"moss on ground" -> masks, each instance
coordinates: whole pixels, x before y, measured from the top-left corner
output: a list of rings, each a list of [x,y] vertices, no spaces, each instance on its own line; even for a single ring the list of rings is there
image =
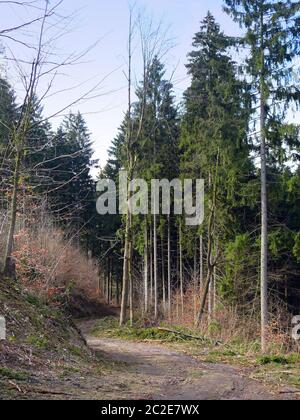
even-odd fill
[[[0,377],[10,379],[10,380],[25,381],[28,379],[28,374],[25,372],[12,370],[12,369],[4,367],[0,367]]]
[[[187,337],[190,335],[198,336],[189,330],[181,328],[171,328],[174,332],[161,330],[159,327],[143,327],[140,323],[132,327],[128,324],[123,327],[120,327],[117,319],[113,317],[108,317],[99,320],[92,331],[93,335],[97,337],[118,338],[126,340],[153,341],[170,342],[168,343],[177,342],[182,342],[191,341],[197,342],[198,338]],[[201,335],[198,340],[202,340]]]

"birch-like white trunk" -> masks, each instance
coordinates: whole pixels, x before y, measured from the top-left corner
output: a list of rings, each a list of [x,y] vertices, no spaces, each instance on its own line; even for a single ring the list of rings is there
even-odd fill
[[[266,353],[267,347],[268,310],[268,220],[267,175],[266,135],[266,109],[265,88],[266,84],[264,79],[265,67],[264,36],[264,13],[261,9],[261,69],[260,92],[260,119],[261,141],[261,339],[262,351]]]
[[[153,225],[153,238],[154,266],[154,315],[156,320],[158,317],[158,266],[157,259],[158,261],[157,242],[157,217],[158,216],[154,215]]]
[[[184,313],[184,290],[183,267],[183,256],[182,237],[182,226],[180,223],[179,242],[179,254],[180,254],[179,258],[179,262],[180,280],[180,289],[181,307],[181,314],[183,317]]]
[[[171,235],[170,216],[168,219],[168,307],[169,317],[170,319],[172,315],[171,311],[172,299],[171,280]]]
[[[148,274],[149,270],[148,263],[148,227],[146,222],[145,224],[144,239],[145,243],[144,254],[144,309],[146,314],[148,311],[148,298],[149,300],[148,293]]]

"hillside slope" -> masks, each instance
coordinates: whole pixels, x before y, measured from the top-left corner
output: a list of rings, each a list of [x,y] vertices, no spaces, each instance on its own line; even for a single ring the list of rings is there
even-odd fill
[[[60,309],[46,305],[36,297],[24,291],[18,283],[8,279],[0,279],[0,315],[5,317],[7,325],[7,340],[0,342],[0,399],[63,398],[78,398],[78,393],[74,392],[80,385],[81,380],[84,375],[96,373],[100,376],[105,368],[104,363],[95,357],[86,345],[85,341],[70,317]]]

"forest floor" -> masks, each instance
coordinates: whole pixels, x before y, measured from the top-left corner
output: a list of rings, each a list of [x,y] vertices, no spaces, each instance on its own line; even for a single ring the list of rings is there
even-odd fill
[[[111,391],[105,385],[103,389],[107,394],[107,398],[129,399],[170,400],[282,400],[296,399],[300,398],[300,391],[294,387],[279,385],[273,381],[267,384],[255,379],[255,371],[253,367],[245,366],[238,364],[234,365],[205,361],[198,355],[192,355],[191,350],[181,344],[163,344],[159,342],[111,338],[97,334],[97,320],[80,321],[79,326],[83,333],[89,346],[96,352],[100,352],[105,360],[123,365],[123,369],[119,370],[117,375],[107,377],[109,383],[114,385],[118,392]]]
[[[0,283],[0,313],[5,316],[7,323],[7,340],[0,342],[0,400],[61,400],[137,400],[141,399],[150,400],[168,399],[173,400],[257,400],[298,399],[300,394],[300,364],[298,360],[279,359],[277,364],[265,360],[262,365],[221,349],[207,348],[206,344],[195,340],[181,340],[177,335],[160,332],[155,328],[118,328],[117,309],[103,306],[96,319],[91,319],[91,315],[87,314],[88,318],[79,320],[75,325],[71,318],[59,310],[48,306],[35,297],[22,290],[19,285],[7,280]]]

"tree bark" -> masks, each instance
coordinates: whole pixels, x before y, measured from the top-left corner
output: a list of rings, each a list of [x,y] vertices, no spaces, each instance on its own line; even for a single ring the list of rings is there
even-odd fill
[[[184,291],[183,268],[183,260],[182,241],[182,223],[180,223],[179,238],[179,254],[180,254],[179,258],[179,262],[180,280],[180,289],[181,307],[181,314],[183,317],[184,313]]]
[[[266,107],[264,71],[265,67],[264,38],[264,15],[262,9],[261,14],[261,63],[262,67],[261,69],[260,92],[260,102],[261,146],[261,341],[262,351],[266,353],[267,347],[268,310],[268,214],[267,191],[267,170],[266,147],[266,135],[265,131],[266,113]]]
[[[208,268],[206,281],[203,290],[203,294],[201,300],[196,326],[198,327],[200,326],[205,309],[207,299],[212,279],[214,268],[216,265],[218,256],[216,255],[213,259],[213,247],[214,235],[215,219],[217,196],[218,177],[219,155],[219,150],[218,152],[216,162],[215,180],[213,186],[213,192],[210,209],[208,225],[208,236],[207,259],[207,266]]]
[[[153,235],[152,222],[152,218],[151,216],[150,231],[150,300],[151,312],[153,308],[154,294],[153,277],[154,279],[153,272]]]
[[[120,326],[124,326],[127,320],[127,307],[128,303],[129,283],[129,270],[130,248],[130,237],[129,239],[130,231],[130,219],[129,210],[127,210],[126,220],[125,237],[124,257],[123,264],[123,270],[122,293],[121,303],[120,320]]]
[[[145,247],[144,250],[144,309],[145,313],[148,313],[148,298],[149,300],[148,293],[148,274],[149,270],[148,257],[148,231],[147,218],[146,220],[144,234]]]
[[[122,292],[120,316],[120,326],[124,326],[127,320],[127,312],[129,285],[131,250],[131,211],[127,202],[127,207],[125,225],[125,241],[124,250],[123,269]],[[129,19],[129,27],[128,50],[128,118],[127,125],[126,144],[128,164],[128,181],[132,181],[133,167],[133,160],[132,141],[132,109],[131,94],[132,84],[132,48],[133,26],[133,21],[132,10],[131,8]],[[130,198],[129,184],[128,186],[127,195],[127,200],[131,199]]]
[[[154,316],[156,320],[158,317],[158,266],[157,261],[158,257],[157,246],[157,217],[158,216],[154,215],[153,225],[153,239],[154,265]]]
[[[130,240],[129,251],[130,256],[128,264],[129,265],[128,270],[129,268],[129,299],[130,319],[130,323],[131,327],[133,326],[134,316],[134,290],[133,283],[132,264],[132,255],[133,251],[132,246],[132,240]]]
[[[194,296],[194,322],[196,322],[197,314],[197,295],[199,292],[198,280],[197,265],[197,246],[195,246],[194,253],[194,267],[193,274]]]
[[[2,274],[9,274],[10,261],[13,249],[14,235],[16,226],[17,210],[18,188],[20,177],[21,156],[21,152],[17,151],[13,183],[13,192],[12,196],[11,205],[9,225],[9,231],[5,248],[2,266]]]
[[[200,307],[198,315],[198,317],[196,325],[198,327],[200,326],[205,309],[205,307],[209,291],[213,273],[214,265],[212,265],[212,246],[213,242],[212,231],[214,215],[214,206],[213,206],[210,213],[208,228],[208,248],[207,263],[208,269],[206,281],[203,289],[203,293],[201,299]]]
[[[171,234],[170,217],[168,217],[168,307],[169,317],[170,319],[172,315],[171,311],[172,299],[171,280]]]
[[[162,234],[161,241],[161,248],[162,260],[161,264],[162,282],[163,301],[163,309],[165,315],[167,311],[166,304],[166,291],[165,272],[165,264],[164,245],[164,238]]]
[[[203,271],[203,237],[201,234],[200,239],[200,263],[199,274],[200,274],[199,278],[199,282],[200,292],[203,285],[203,278],[204,280]]]

